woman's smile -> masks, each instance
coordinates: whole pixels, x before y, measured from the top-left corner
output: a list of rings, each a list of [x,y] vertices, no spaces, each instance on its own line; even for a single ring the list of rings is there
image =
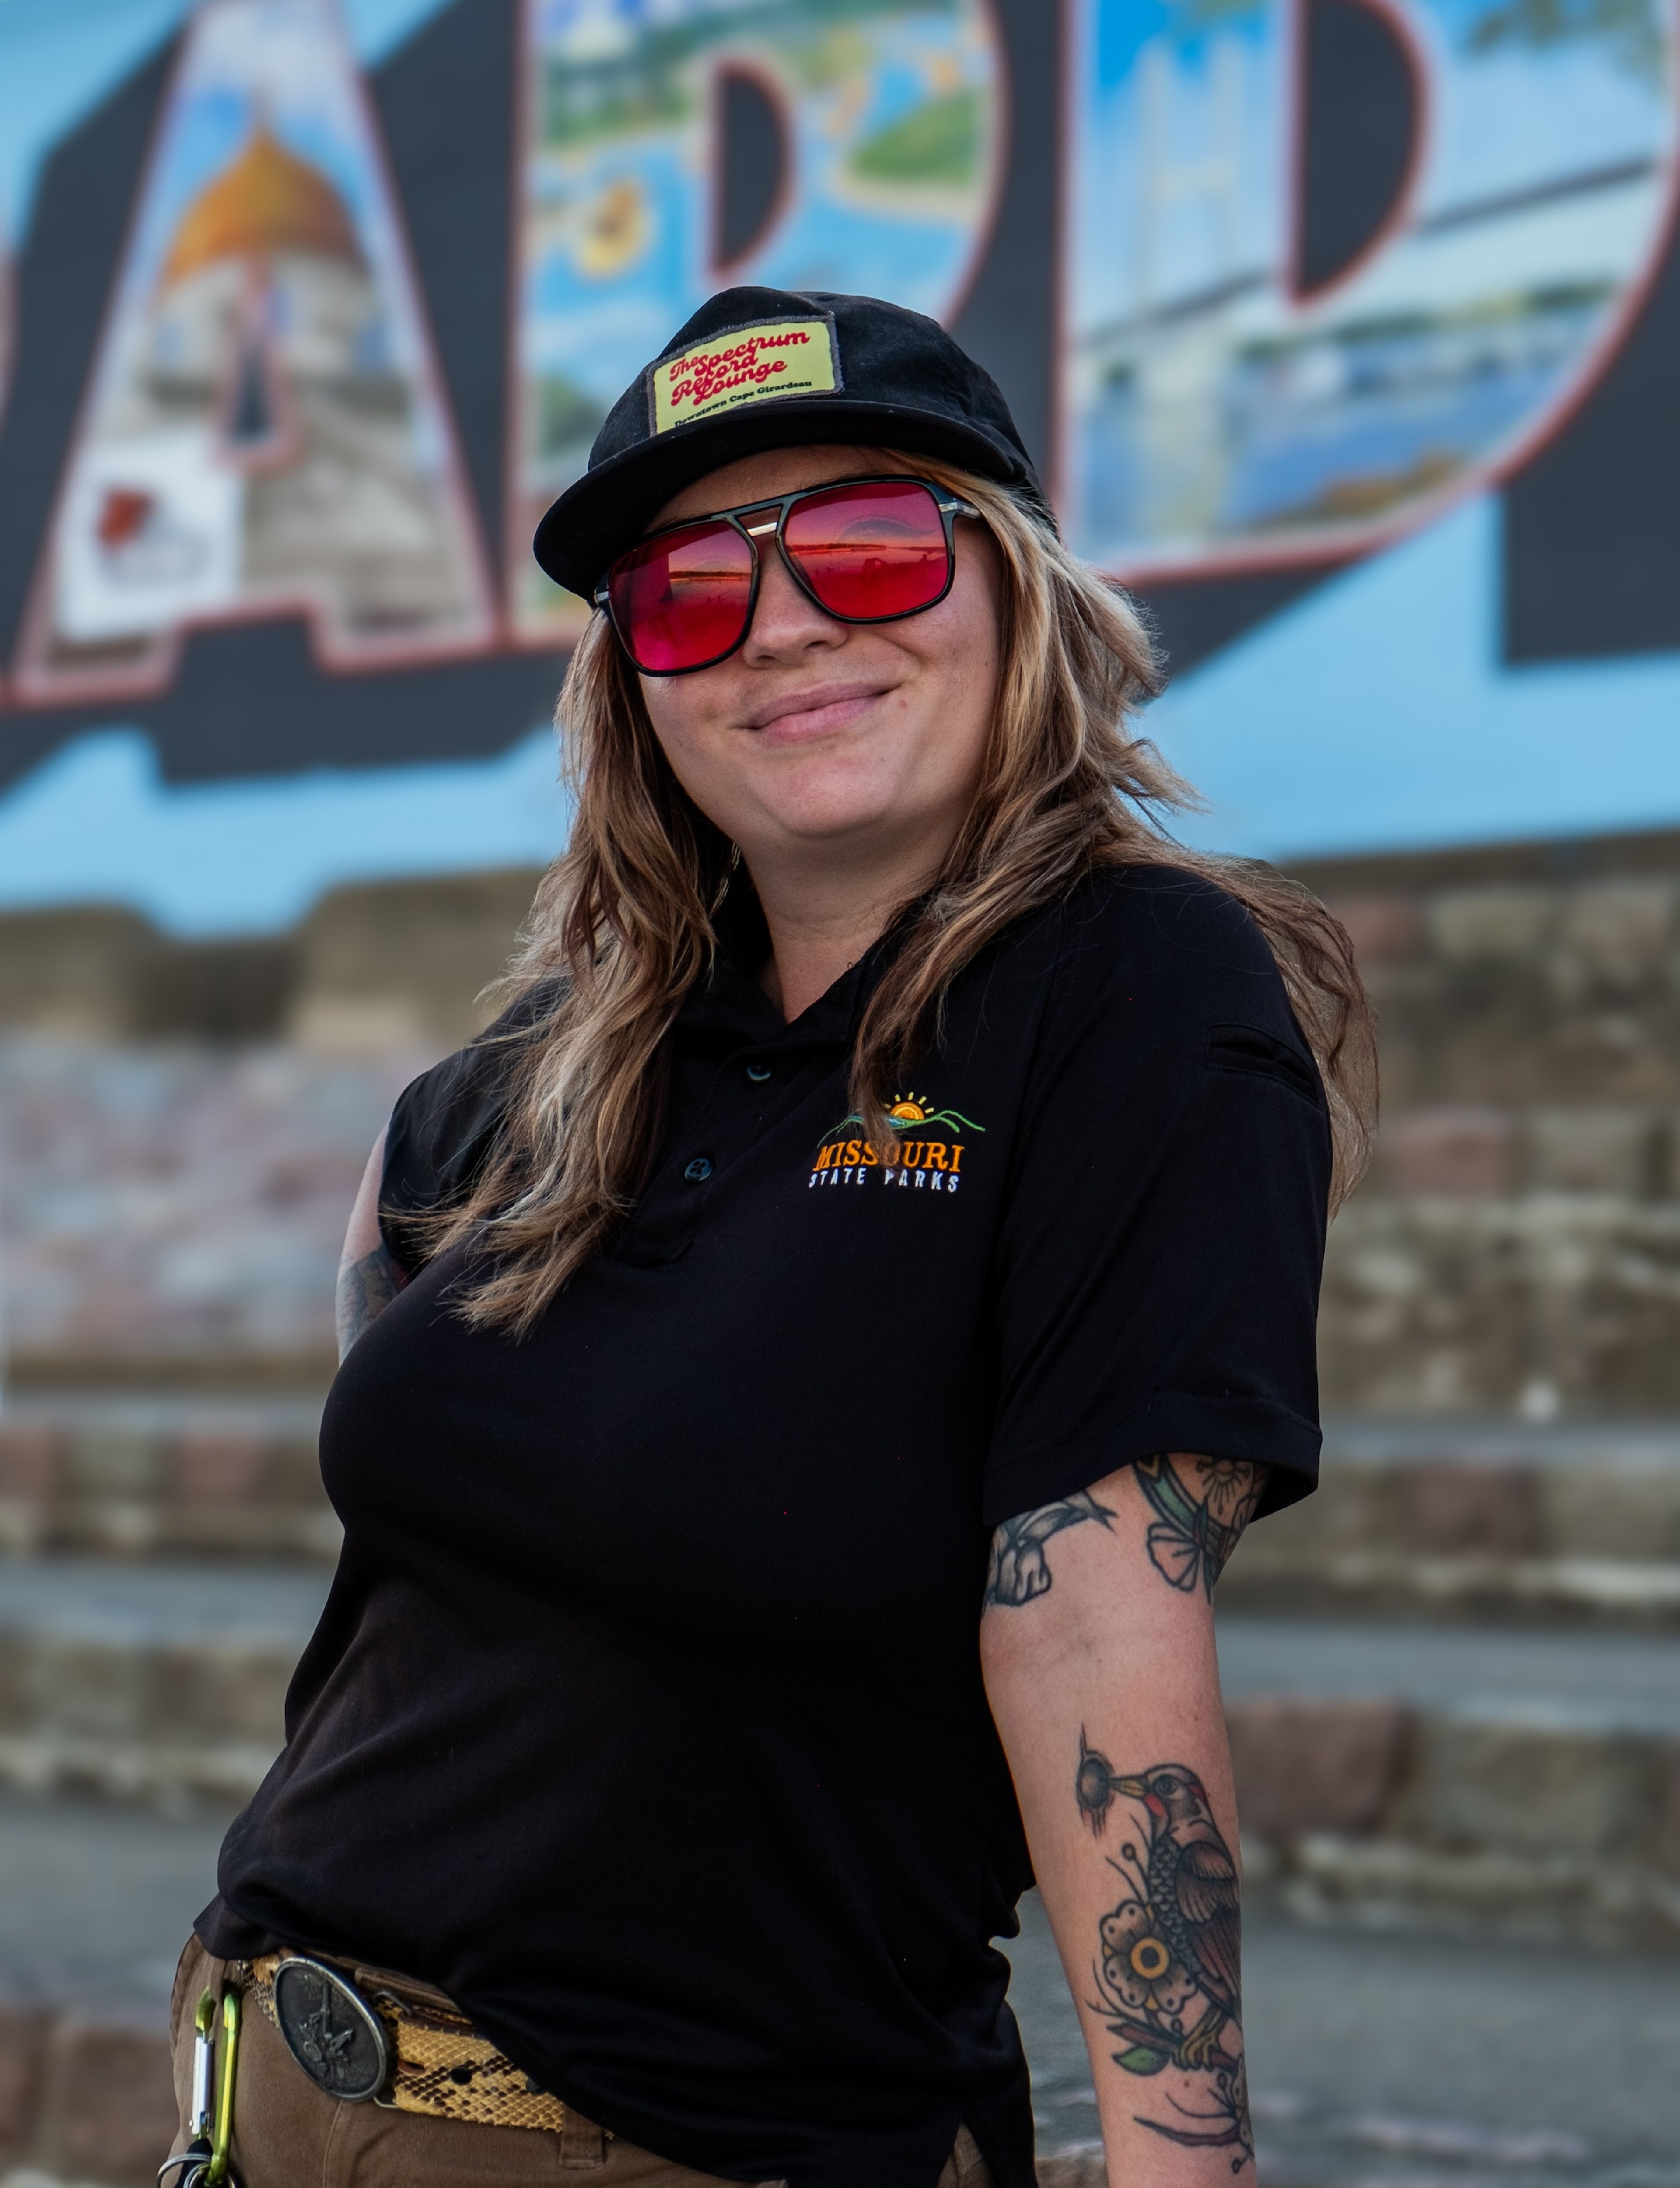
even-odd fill
[[[769,745],[791,745],[812,742],[836,735],[865,719],[877,702],[888,696],[897,686],[883,680],[854,680],[844,682],[832,682],[782,693],[756,708],[743,725]]]

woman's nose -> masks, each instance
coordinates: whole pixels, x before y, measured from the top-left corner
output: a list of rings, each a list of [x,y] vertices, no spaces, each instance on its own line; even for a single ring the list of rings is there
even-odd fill
[[[768,535],[758,541],[761,559],[761,575],[753,622],[742,650],[747,658],[771,662],[799,656],[815,647],[835,646],[845,642],[848,626],[827,615],[794,580],[786,565],[774,538]]]

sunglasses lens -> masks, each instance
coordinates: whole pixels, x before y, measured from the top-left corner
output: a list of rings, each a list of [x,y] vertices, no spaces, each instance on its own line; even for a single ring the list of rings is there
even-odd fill
[[[657,536],[622,556],[609,572],[607,583],[614,622],[636,667],[651,674],[669,674],[703,665],[727,653],[744,633],[752,595],[754,555],[748,539],[730,526],[708,520]]]
[[[943,521],[933,491],[919,482],[901,481],[838,485],[803,499],[790,510],[784,530],[786,549],[821,606],[837,615],[859,619],[886,619],[914,612],[938,601],[950,578],[950,559]]]

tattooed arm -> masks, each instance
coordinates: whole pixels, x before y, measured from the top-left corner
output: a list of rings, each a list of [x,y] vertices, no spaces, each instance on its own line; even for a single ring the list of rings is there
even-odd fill
[[[338,1354],[341,1363],[366,1328],[406,1284],[408,1278],[392,1258],[384,1243],[378,1221],[378,1201],[383,1170],[386,1135],[381,1131],[369,1156],[351,1214],[338,1271],[335,1300]]]
[[[1092,1520],[1107,1528],[1115,1515],[1087,1492],[1080,1492],[1020,1514],[1000,1526],[994,1535],[984,1599],[985,1604],[1018,1608],[1048,1590],[1052,1582],[1046,1546],[1051,1537],[1065,1529]]]
[[[1243,1463],[1171,1453],[1123,1469],[1085,1492],[1021,1516],[997,1531],[980,1634],[988,1692],[1016,1780],[1040,1887],[1091,2050],[1110,2180],[1133,2188],[1210,2188],[1253,2168],[1241,2027],[1239,1895],[1236,1820],[1214,1642],[1212,1586],[1260,1500],[1266,1469]]]

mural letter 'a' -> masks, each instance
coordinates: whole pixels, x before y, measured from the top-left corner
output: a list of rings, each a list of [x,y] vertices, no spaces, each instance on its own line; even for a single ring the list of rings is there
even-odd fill
[[[1292,201],[1306,161],[1305,43],[1324,0],[1074,0],[1069,59],[1070,140],[1061,467],[1063,512],[1077,549],[1123,576],[1187,574],[1369,546],[1517,461],[1600,370],[1626,324],[1665,234],[1677,127],[1669,0],[1557,7],[1547,0],[1361,0],[1410,69],[1416,110],[1412,163],[1367,249],[1326,285],[1304,295],[1297,280],[1302,209]]]
[[[155,688],[167,680],[184,625],[301,609],[310,617],[319,653],[334,666],[370,666],[484,645],[494,627],[488,584],[375,127],[331,0],[205,0],[192,18],[164,104],[32,602],[17,681],[37,698]]]
[[[552,638],[576,627],[580,610],[531,566],[527,544],[542,509],[583,469],[591,441],[613,398],[709,292],[730,283],[872,292],[939,317],[952,313],[985,240],[1001,166],[1002,59],[985,0],[526,0],[526,73],[519,243],[520,316],[509,552],[516,626],[530,639]]]

